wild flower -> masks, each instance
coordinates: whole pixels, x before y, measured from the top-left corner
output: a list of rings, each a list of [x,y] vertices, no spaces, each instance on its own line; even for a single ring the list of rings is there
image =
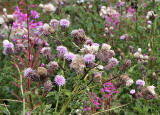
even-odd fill
[[[71,61],[75,58],[75,54],[72,53],[72,52],[68,52],[64,54],[64,56],[67,61]]]
[[[40,4],[39,7],[43,9],[41,10],[45,13],[46,12],[55,12],[57,8],[52,4],[50,3],[46,4]]]
[[[14,53],[14,47],[13,43],[9,42],[8,40],[4,40],[3,43],[3,49],[4,47],[3,53],[4,55],[8,55]]]
[[[61,75],[56,75],[54,79],[54,82],[59,86],[63,86],[64,85],[66,81],[64,77]]]
[[[76,55],[75,59],[74,57],[70,65],[70,68],[75,70],[77,74],[78,73],[83,73],[84,71],[85,66],[86,68],[85,62],[83,57],[79,55]]]
[[[95,61],[95,55],[91,54],[86,54],[85,56],[84,54],[84,59],[86,63],[91,63]]]
[[[70,21],[66,19],[61,19],[59,23],[62,28],[68,28],[70,25]]]
[[[84,45],[83,48],[80,49],[80,53],[81,52],[85,54],[92,54],[96,55],[98,53],[99,45],[100,44],[92,43],[92,45]]]
[[[24,77],[26,77],[26,78],[30,77],[35,74],[35,71],[34,70],[30,68],[26,68],[24,71]]]
[[[51,27],[57,31],[58,30],[59,22],[59,21],[55,19],[51,19],[50,23]]]
[[[135,94],[135,89],[131,89],[133,90],[130,90],[130,94],[133,94],[131,95]]]
[[[49,47],[43,47],[41,50],[41,52],[43,56],[47,56],[51,54],[51,48]]]
[[[51,91],[53,86],[51,81],[47,81],[45,82],[44,82],[43,86],[45,91],[49,91],[47,92]]]
[[[120,2],[120,6],[123,7],[125,4],[125,2]]]
[[[44,67],[38,67],[37,72],[40,76],[47,76],[47,69]]]
[[[102,72],[95,72],[93,75],[93,80],[96,82],[101,82],[102,78]]]
[[[31,10],[31,14],[32,18],[36,19],[39,18],[39,13],[37,11],[33,10]]]
[[[133,79],[132,79],[126,74],[122,74],[120,77],[123,83],[128,87],[129,87],[134,83]]]
[[[74,42],[78,45],[84,44],[85,43],[87,39],[85,33],[86,32],[82,29],[75,29],[77,30],[72,30],[71,34],[74,39]]]
[[[58,46],[57,49],[58,53],[58,57],[63,57],[66,52],[67,54],[67,48],[63,46]]]
[[[140,86],[145,86],[145,81],[144,81],[140,79],[136,81],[136,84]]]

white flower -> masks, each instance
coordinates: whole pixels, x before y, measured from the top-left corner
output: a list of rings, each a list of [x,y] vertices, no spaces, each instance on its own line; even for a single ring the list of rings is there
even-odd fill
[[[3,46],[4,48],[7,44],[11,43],[7,40],[3,40]]]
[[[0,16],[0,24],[3,24],[5,22],[3,18]]]
[[[156,94],[154,88],[155,90],[155,86],[151,85],[153,86],[147,86],[147,90],[153,95],[155,95]]]
[[[126,86],[129,87],[135,82],[131,79],[130,79],[126,81]]]
[[[43,30],[48,31],[50,27],[49,24],[45,23],[43,26]]]
[[[56,10],[56,8],[53,4],[49,3],[47,4],[43,4],[45,5],[41,4],[38,6],[41,7],[43,10],[43,12],[55,12]]]
[[[89,46],[91,45],[84,45],[84,48],[83,48],[79,51],[86,54],[90,53],[88,54],[96,54],[98,52],[99,46],[99,45],[92,44],[94,45]]]
[[[107,51],[105,50],[110,50],[111,48],[111,46],[105,43],[104,44],[103,42],[102,47],[101,49]]]

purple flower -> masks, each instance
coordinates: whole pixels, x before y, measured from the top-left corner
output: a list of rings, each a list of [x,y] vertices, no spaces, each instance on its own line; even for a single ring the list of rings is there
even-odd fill
[[[119,37],[121,38],[119,39],[124,40],[125,39],[125,35],[123,35]]]
[[[3,49],[3,54],[8,55],[8,54],[12,54],[14,51],[14,47],[13,43],[9,42],[8,40],[4,40],[3,43],[4,51]]]
[[[53,18],[50,22],[50,26],[51,25],[53,29],[58,30],[59,22],[58,20],[54,19]]]
[[[130,94],[134,94],[135,93],[135,89],[131,89],[133,90],[130,90]]]
[[[73,61],[72,60],[75,56],[76,55],[71,52],[68,52],[64,54],[65,59],[69,61]]]
[[[31,14],[32,18],[36,19],[39,18],[39,13],[37,11],[33,10],[31,10]]]
[[[67,48],[63,46],[59,46],[57,47],[58,55],[59,57],[63,57],[66,52],[67,54]]]
[[[120,6],[123,7],[125,4],[125,2],[120,2]]]
[[[151,25],[152,23],[153,22],[149,20],[149,21],[146,22]]]
[[[54,80],[55,83],[59,86],[63,86],[65,83],[65,78],[61,75],[56,75],[56,76]]]
[[[119,63],[117,59],[115,58],[111,58],[108,63],[112,65],[112,67],[116,67],[118,64]]]
[[[70,25],[70,21],[66,19],[61,19],[60,22],[60,26],[63,27],[68,28]]]
[[[145,81],[144,81],[140,79],[136,81],[136,84],[140,86],[145,86]]]
[[[91,54],[86,54],[85,56],[84,54],[84,59],[86,63],[91,63],[95,61],[95,55]]]
[[[7,40],[3,40],[3,46],[4,48],[7,47],[13,48],[14,47],[13,43],[12,43]]]

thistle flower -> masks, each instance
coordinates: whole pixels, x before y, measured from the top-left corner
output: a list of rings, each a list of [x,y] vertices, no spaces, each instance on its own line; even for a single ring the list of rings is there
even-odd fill
[[[95,61],[95,55],[91,54],[88,54],[84,55],[84,61],[87,63],[91,63]]]
[[[101,50],[106,51],[110,50],[111,48],[112,47],[108,44],[104,43],[103,42]]]
[[[56,10],[56,8],[53,4],[49,3],[47,4],[40,4],[39,7],[43,9],[43,12],[55,12]]]
[[[153,86],[147,86],[147,89],[153,96],[156,95],[154,88],[155,90],[155,86],[151,85]]]
[[[51,48],[49,47],[43,47],[41,50],[41,52],[43,56],[47,56],[51,54]]]
[[[123,7],[125,4],[125,2],[120,2],[120,6]]]
[[[116,53],[112,50],[110,50],[110,45],[106,44],[103,44],[101,49],[98,53],[97,57],[102,61],[107,62],[105,61],[109,61],[109,59],[113,57],[115,54]]]
[[[108,63],[112,65],[113,68],[117,66],[119,62],[118,61],[116,58],[111,58]]]
[[[34,74],[34,70],[30,68],[28,68],[24,70],[24,77],[30,77],[30,75]]]
[[[66,19],[61,19],[60,22],[59,22],[61,27],[64,28],[68,28],[70,25],[70,21]]]
[[[125,74],[121,75],[120,77],[123,83],[125,83],[126,86],[129,87],[135,82],[127,75]]]
[[[96,55],[98,51],[99,47],[99,44],[93,43],[91,44],[93,45],[84,45],[84,46],[81,50],[80,48],[80,52],[84,53],[85,54],[92,54]]]
[[[13,53],[14,53],[14,47],[13,43],[9,42],[8,40],[4,40],[3,43],[4,51],[3,49],[3,54],[5,55],[9,55]]]
[[[45,83],[44,81],[43,87],[44,85],[44,90],[49,92],[50,91],[51,91],[53,86],[51,81],[46,81]]]
[[[130,94],[133,94],[131,95],[135,94],[135,89],[131,89],[133,90],[130,90]]]
[[[77,73],[83,73],[84,71],[85,66],[86,68],[85,62],[82,56],[78,55],[77,54],[75,58],[73,58],[71,65],[70,63],[70,68],[74,69],[76,72]]]
[[[16,53],[20,53],[24,51],[25,49],[24,45],[20,43],[21,44],[16,44],[15,49],[15,51]]]
[[[63,46],[58,46],[57,49],[58,53],[58,57],[63,57],[66,52],[67,54],[67,48]]]
[[[4,24],[5,22],[3,18],[3,17],[0,16],[0,25]]]
[[[53,18],[50,22],[51,27],[55,30],[57,31],[58,30],[59,22],[58,20],[54,19]]]
[[[26,68],[24,71],[24,77],[29,78],[31,78],[32,81],[38,81],[39,79],[39,77],[34,70],[30,68]]]
[[[73,59],[74,57],[75,59],[75,54],[72,53],[72,52],[68,52],[64,54],[65,59],[68,61],[72,61]]]
[[[43,67],[38,67],[37,71],[40,76],[47,76],[47,69]]]
[[[54,81],[58,86],[63,86],[65,83],[65,78],[61,75],[56,75]]]
[[[50,61],[52,62],[49,62],[48,66],[47,64],[48,69],[49,70],[47,70],[49,75],[51,75],[55,72],[54,71],[58,69],[58,63],[54,61]]]
[[[102,78],[102,72],[95,72],[93,75],[93,80],[96,82],[101,82]]]
[[[85,33],[83,29],[79,29],[75,30],[72,30],[71,34],[74,39],[74,41],[77,45],[82,44],[84,44],[85,43],[87,39]]]
[[[140,86],[145,86],[145,81],[144,81],[140,79],[136,81],[136,84]]]

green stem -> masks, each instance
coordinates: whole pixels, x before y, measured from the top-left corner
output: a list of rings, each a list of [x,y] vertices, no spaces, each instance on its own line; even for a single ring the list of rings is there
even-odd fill
[[[25,115],[25,96],[23,90],[23,84],[22,75],[21,75],[19,67],[16,65],[16,67],[19,73],[20,77],[20,86],[21,92],[23,99],[23,115]]]
[[[59,101],[59,97],[56,103],[55,113],[56,112],[57,112]],[[61,89],[61,88],[59,85],[59,93]]]
[[[65,112],[67,108],[71,101],[77,93],[77,91],[78,91],[80,87],[80,83],[78,84],[77,85],[72,92],[71,96],[69,97],[65,103],[64,103],[60,112],[60,115],[64,115]]]

